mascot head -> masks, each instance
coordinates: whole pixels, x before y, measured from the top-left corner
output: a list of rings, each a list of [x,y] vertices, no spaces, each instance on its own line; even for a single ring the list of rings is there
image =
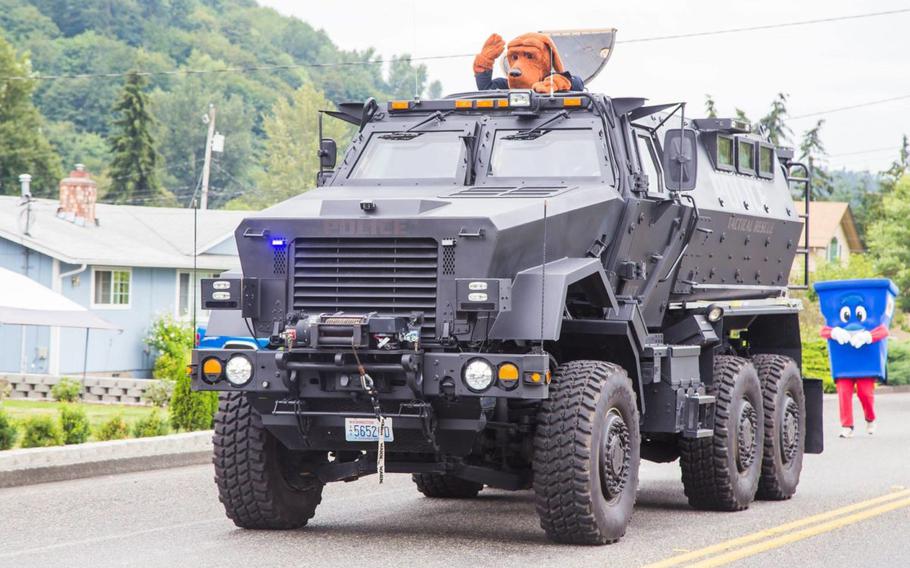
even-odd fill
[[[553,73],[563,73],[565,70],[555,45],[549,36],[539,33],[528,33],[517,37],[508,43],[507,49],[508,75],[508,84],[511,89],[529,89],[536,83],[540,82]]]

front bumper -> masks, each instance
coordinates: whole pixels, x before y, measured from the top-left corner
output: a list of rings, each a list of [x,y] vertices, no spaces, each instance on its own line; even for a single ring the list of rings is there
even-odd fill
[[[354,393],[362,393],[357,358],[376,384],[381,400],[400,400],[445,396],[510,398],[529,400],[542,400],[548,397],[549,358],[548,354],[507,354],[430,352],[395,350],[358,350],[356,359],[353,350],[297,349],[286,351],[209,349],[193,351],[191,367],[193,391],[238,391],[284,398],[318,399],[323,398],[348,398]],[[222,375],[215,380],[203,378],[202,365],[209,358],[219,359],[223,366],[233,357],[247,357],[252,364],[252,376],[242,385],[232,384]],[[491,386],[480,391],[470,390],[463,378],[465,365],[476,359],[483,359],[492,365],[494,378]],[[500,381],[497,377],[499,367],[507,362],[516,365],[519,371],[518,381]]]

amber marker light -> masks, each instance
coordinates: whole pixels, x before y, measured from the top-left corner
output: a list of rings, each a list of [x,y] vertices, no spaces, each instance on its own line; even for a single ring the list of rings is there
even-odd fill
[[[567,97],[563,99],[563,107],[582,107],[582,98],[578,97]]]
[[[456,100],[455,103],[455,108],[458,109],[468,109],[472,108],[473,105],[471,100]]]
[[[496,105],[499,109],[500,108],[508,107],[508,99],[497,99],[496,101]]]
[[[498,369],[498,378],[501,387],[507,390],[511,390],[517,386],[520,375],[518,367],[512,363],[502,363]]]
[[[206,382],[213,383],[221,378],[223,371],[223,364],[217,358],[211,357],[205,360],[202,365],[202,377]]]
[[[392,101],[388,104],[391,110],[407,110],[409,107],[409,101]]]
[[[483,99],[481,100],[477,100],[476,103],[476,107],[479,108],[493,108],[494,106],[494,100],[492,99]]]

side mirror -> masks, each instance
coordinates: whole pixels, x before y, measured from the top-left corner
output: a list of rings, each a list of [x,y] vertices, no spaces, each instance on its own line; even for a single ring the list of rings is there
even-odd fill
[[[336,164],[337,146],[335,140],[328,138],[324,138],[320,140],[320,144],[318,152],[318,156],[320,161],[320,168],[324,170],[330,170],[334,168]]]
[[[666,132],[663,147],[663,168],[666,188],[675,191],[691,191],[696,187],[697,167],[697,136],[694,130],[686,128],[684,129],[672,129]]]

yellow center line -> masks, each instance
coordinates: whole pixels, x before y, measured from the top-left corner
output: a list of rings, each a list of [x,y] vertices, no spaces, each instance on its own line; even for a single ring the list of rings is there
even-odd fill
[[[682,565],[694,560],[725,551],[735,547],[743,546],[806,526],[887,502],[895,501],[904,497],[910,497],[910,489],[904,489],[836,509],[800,519],[774,527],[732,539],[646,565],[644,568],[665,568]]]
[[[777,548],[849,525],[905,507],[910,507],[910,498],[883,505],[844,517],[836,519],[760,543],[722,554],[691,565],[700,568],[710,568],[720,566],[751,556]]]

